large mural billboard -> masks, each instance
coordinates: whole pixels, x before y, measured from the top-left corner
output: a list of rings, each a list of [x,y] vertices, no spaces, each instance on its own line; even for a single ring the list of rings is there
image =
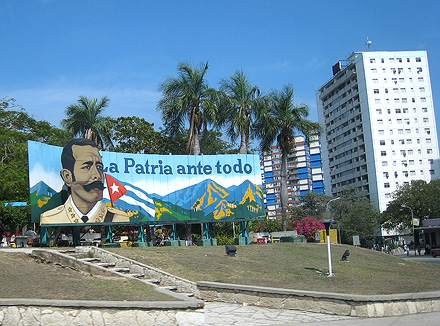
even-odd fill
[[[148,224],[238,221],[265,218],[259,155],[217,155],[213,156],[133,154],[99,151],[93,143],[83,139],[75,139],[63,148],[30,141],[28,142],[29,164],[29,174],[32,222],[47,226],[55,226],[81,224]]]

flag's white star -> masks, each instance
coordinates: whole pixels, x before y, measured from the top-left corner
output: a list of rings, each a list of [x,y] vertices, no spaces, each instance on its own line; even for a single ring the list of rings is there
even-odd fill
[[[120,193],[119,192],[119,186],[117,186],[114,182],[113,184],[110,188],[112,189],[112,194],[114,194],[116,192]]]

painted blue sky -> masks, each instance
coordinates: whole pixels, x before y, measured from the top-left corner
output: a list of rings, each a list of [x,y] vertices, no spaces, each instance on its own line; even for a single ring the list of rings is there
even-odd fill
[[[0,72],[0,98],[12,97],[38,120],[46,120],[57,126],[64,117],[65,108],[76,101],[80,95],[95,97],[109,96],[111,102],[105,113],[111,116],[138,116],[154,123],[157,129],[162,125],[160,113],[155,108],[160,96],[157,86],[169,76],[176,76],[178,62],[188,62],[194,65],[209,61],[207,79],[210,86],[217,87],[220,79],[229,77],[237,70],[243,70],[251,82],[267,92],[289,83],[295,88],[296,102],[309,104],[312,121],[317,121],[315,91],[330,78],[332,65],[356,51],[367,50],[365,43],[367,36],[372,42],[371,51],[424,50],[428,52],[434,101],[438,117],[440,97],[440,2],[407,0],[369,1],[183,1],[49,0],[0,0]]]

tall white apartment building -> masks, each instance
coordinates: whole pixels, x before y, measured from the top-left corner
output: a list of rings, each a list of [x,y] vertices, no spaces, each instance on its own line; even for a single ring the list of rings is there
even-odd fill
[[[355,52],[345,60],[333,66],[333,78],[317,90],[317,98],[319,121],[324,130],[321,140],[322,146],[325,192],[329,195],[338,196],[344,187],[350,186],[367,192],[372,203],[381,211],[385,211],[393,193],[399,186],[414,180],[424,180],[428,182],[440,177],[439,166],[439,150],[427,54],[426,51],[404,51],[400,52]]]

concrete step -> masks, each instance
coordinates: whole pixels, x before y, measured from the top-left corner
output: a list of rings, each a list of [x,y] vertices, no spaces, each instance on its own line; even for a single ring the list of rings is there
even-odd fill
[[[130,272],[130,269],[128,268],[113,268],[114,271],[119,273],[123,273],[126,274]]]
[[[79,259],[79,260],[87,262],[94,263],[101,262],[101,259],[99,258],[83,258]]]
[[[135,278],[141,278],[145,277],[145,274],[129,274],[128,276]]]
[[[102,267],[111,268],[109,267],[114,267],[117,265],[114,263],[107,263],[104,262],[97,264]]]

